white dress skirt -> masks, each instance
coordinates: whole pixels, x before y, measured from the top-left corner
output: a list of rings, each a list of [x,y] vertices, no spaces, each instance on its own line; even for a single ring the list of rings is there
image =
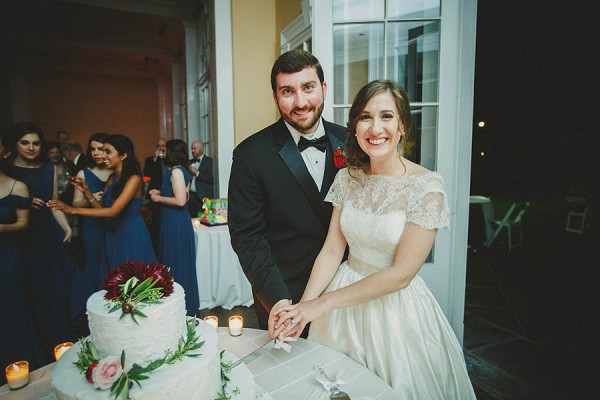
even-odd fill
[[[343,352],[370,369],[390,385],[402,399],[426,400],[475,399],[475,395],[468,375],[461,347],[449,323],[431,292],[420,277],[416,276],[406,288],[359,305],[333,310],[310,324],[309,339]],[[433,172],[401,178],[365,174],[361,171],[349,171],[345,169],[339,172],[326,199],[341,209],[340,225],[350,248],[350,254],[347,262],[342,263],[326,292],[347,286],[391,265],[399,239],[407,222],[414,223],[428,230],[448,226],[448,209],[441,176]]]

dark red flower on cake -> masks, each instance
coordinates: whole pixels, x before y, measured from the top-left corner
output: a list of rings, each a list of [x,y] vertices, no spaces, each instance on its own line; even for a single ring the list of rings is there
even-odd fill
[[[334,155],[334,164],[336,168],[340,169],[344,167],[346,162],[346,155],[344,151],[344,150],[339,147],[334,151],[333,157]]]
[[[169,269],[163,264],[156,263],[150,264],[139,262],[127,261],[126,263],[111,270],[103,283],[103,287],[107,292],[105,295],[105,299],[109,300],[120,297],[124,294],[122,285],[133,277],[137,278],[139,282],[143,282],[149,277],[156,282],[154,288],[161,288],[161,292],[165,298],[173,292],[173,278]]]
[[[93,383],[92,375],[92,371],[96,368],[98,364],[96,363],[92,363],[94,364],[89,365],[85,373],[86,378],[88,382]]]

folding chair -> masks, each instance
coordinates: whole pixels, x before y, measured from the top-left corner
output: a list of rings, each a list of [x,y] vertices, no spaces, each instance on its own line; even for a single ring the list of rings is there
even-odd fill
[[[522,218],[530,204],[528,201],[523,203],[513,203],[509,208],[501,220],[493,220],[492,223],[497,226],[491,239],[486,243],[486,247],[490,247],[500,234],[504,228],[507,230],[509,252],[518,247],[523,248],[522,233]]]
[[[588,212],[587,200],[583,197],[577,196],[566,196],[566,200],[569,206],[570,206],[570,210],[567,216],[566,231],[575,233],[582,234],[585,228],[586,223],[586,219]]]

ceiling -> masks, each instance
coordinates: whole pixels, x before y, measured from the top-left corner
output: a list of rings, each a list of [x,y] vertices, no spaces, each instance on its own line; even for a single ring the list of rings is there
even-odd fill
[[[0,49],[3,53],[3,66],[10,69],[53,69],[73,71],[77,70],[100,73],[137,74],[170,74],[172,61],[180,59],[184,53],[184,32],[183,23],[186,18],[193,18],[200,1],[179,0],[32,0],[9,0],[0,6],[2,37]]]

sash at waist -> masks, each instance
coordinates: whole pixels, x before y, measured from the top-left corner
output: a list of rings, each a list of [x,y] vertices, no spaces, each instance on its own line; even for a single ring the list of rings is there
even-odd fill
[[[347,263],[349,268],[358,273],[366,277],[375,273],[383,269],[378,267],[377,267],[355,257],[350,253],[348,257]]]

